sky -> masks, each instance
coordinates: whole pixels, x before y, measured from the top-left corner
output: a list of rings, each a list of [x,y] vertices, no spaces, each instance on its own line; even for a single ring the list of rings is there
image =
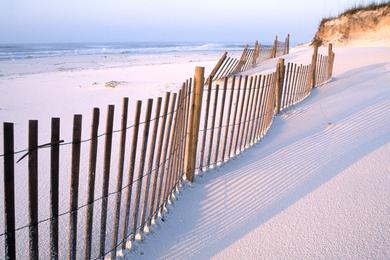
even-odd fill
[[[39,43],[72,42],[171,42],[250,42],[257,40],[264,43],[269,42],[277,35],[282,39],[290,32],[292,43],[301,43],[311,41],[320,21],[324,17],[336,15],[348,7],[358,4],[364,4],[372,1],[364,0],[248,0],[105,0],[0,0],[0,43]]]

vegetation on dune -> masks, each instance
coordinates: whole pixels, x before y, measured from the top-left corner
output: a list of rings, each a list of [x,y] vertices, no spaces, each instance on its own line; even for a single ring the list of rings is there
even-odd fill
[[[357,3],[344,11],[340,13],[336,16],[331,16],[323,18],[320,22],[318,27],[317,32],[312,42],[312,44],[317,43],[318,45],[322,45],[322,41],[318,36],[318,32],[320,32],[322,28],[324,28],[325,24],[330,21],[333,20],[344,17],[350,17],[360,12],[374,11],[388,7],[386,11],[385,15],[390,15],[390,0],[385,0],[387,1],[375,2],[368,4],[357,4]],[[372,19],[377,21],[378,20],[376,17],[372,17]]]

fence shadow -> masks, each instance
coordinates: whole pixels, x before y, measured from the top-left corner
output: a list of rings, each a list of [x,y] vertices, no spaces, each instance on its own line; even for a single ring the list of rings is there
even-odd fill
[[[316,120],[310,133],[300,133],[301,128],[296,126],[305,122],[305,117],[276,118],[271,130],[261,143],[234,159],[229,164],[198,177],[194,186],[188,187],[181,197],[172,207],[174,208],[163,224],[164,228],[156,227],[154,232],[147,237],[145,243],[135,249],[129,256],[134,257],[179,259],[187,258],[200,259],[209,258],[261,225],[328,181],[365,156],[390,141],[387,130],[390,126],[388,115],[390,111],[390,96],[372,95],[365,99],[357,99],[344,106],[336,106],[339,110],[328,107],[330,124],[325,120]],[[383,63],[365,67],[339,75],[337,80],[328,85],[326,90],[315,90],[313,95],[298,108],[310,107],[305,113],[313,113],[320,117],[323,106],[332,104],[327,98],[346,90],[332,89],[332,84],[344,84],[344,78],[349,80],[351,94],[354,88],[361,88],[365,85],[358,84],[361,78],[373,76],[382,68]],[[320,95],[322,99],[318,101],[316,96]],[[295,111],[293,107],[287,113]],[[289,135],[284,134],[289,130]]]

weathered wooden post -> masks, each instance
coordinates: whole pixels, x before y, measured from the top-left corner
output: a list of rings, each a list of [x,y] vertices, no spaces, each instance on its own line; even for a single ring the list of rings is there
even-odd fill
[[[117,253],[116,247],[118,242],[118,233],[120,217],[121,204],[122,194],[122,190],[123,176],[125,156],[127,129],[128,105],[128,97],[124,97],[123,102],[122,109],[121,124],[120,149],[119,150],[118,171],[116,187],[117,192],[116,197],[114,216],[113,231],[112,235],[111,254],[111,259],[115,260]]]
[[[198,139],[199,131],[199,127],[201,112],[202,98],[204,82],[204,67],[195,67],[194,84],[194,93],[192,97],[190,111],[189,124],[187,136],[188,140],[188,143],[186,147],[185,160],[185,173],[186,179],[192,182],[194,177],[196,159]]]
[[[89,162],[87,194],[87,201],[88,205],[86,211],[85,237],[84,259],[87,260],[91,259],[91,252],[93,221],[94,206],[93,201],[94,201],[95,183],[95,179],[97,159],[98,139],[99,116],[100,116],[99,108],[93,108],[92,118],[91,133],[91,138],[89,154]]]
[[[275,58],[277,53],[277,48],[278,36],[276,36],[274,42],[274,44],[271,55],[271,58]]]
[[[234,72],[238,72],[242,70],[242,68],[244,65],[246,61],[248,53],[248,45],[245,45],[242,55],[241,55],[239,63],[236,68]]]
[[[277,64],[276,71],[276,78],[277,76],[276,82],[276,86],[275,91],[276,91],[275,95],[276,99],[275,101],[276,107],[276,111],[277,115],[280,111],[281,107],[281,100],[283,88],[284,79],[285,69],[284,59],[279,59]]]
[[[100,230],[100,246],[99,255],[102,259],[105,255],[106,230],[107,220],[107,216],[108,210],[107,212],[108,202],[108,194],[110,175],[110,171],[112,147],[112,142],[114,111],[114,105],[108,105],[107,113],[106,126],[105,138],[104,153],[104,159],[102,187],[101,213]]]
[[[284,54],[289,54],[289,46],[290,34],[288,34],[285,41],[285,45]]]
[[[6,122],[3,125],[3,132],[4,166],[4,205],[5,243],[5,259],[16,259],[15,234],[15,202],[14,179],[14,124]]]
[[[38,224],[38,120],[29,120],[29,139],[28,172],[28,180],[29,218],[29,253],[30,259],[39,259],[39,255]]]
[[[71,260],[76,259],[77,247],[77,224],[78,210],[77,212],[78,204],[79,183],[80,161],[81,145],[82,123],[82,115],[76,114],[73,119],[72,149],[71,160],[71,169],[70,192],[70,206],[69,208],[70,212],[69,219],[68,242],[68,259]]]
[[[315,41],[313,44],[314,51],[313,49],[313,52],[311,64],[312,65],[311,74],[311,88],[314,88],[316,84],[316,79],[317,63],[318,49],[318,45]]]
[[[334,59],[333,47],[331,43],[329,43],[328,48],[328,56],[327,73],[327,79],[330,79],[332,76],[333,63]]]
[[[128,236],[128,230],[130,211],[130,206],[133,189],[133,183],[135,164],[136,156],[137,152],[138,136],[139,132],[140,118],[142,102],[138,100],[136,104],[134,119],[134,124],[130,152],[130,156],[129,167],[127,177],[127,187],[124,210],[123,225],[123,230],[121,244],[122,242],[121,249],[123,250],[131,248],[131,240],[129,244],[125,243]]]
[[[51,218],[50,223],[50,255],[51,259],[58,259],[58,226],[59,198],[58,194],[59,188],[59,161],[60,149],[59,143],[60,139],[60,118],[52,118],[51,123],[51,141],[52,145],[51,150],[50,177],[50,214]]]
[[[257,40],[256,40],[254,48],[254,53],[252,59],[252,65],[255,66],[257,62],[257,59],[259,55],[259,44]]]

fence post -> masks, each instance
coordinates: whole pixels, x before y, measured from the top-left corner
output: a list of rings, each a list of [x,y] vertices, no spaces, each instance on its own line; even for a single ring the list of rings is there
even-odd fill
[[[281,100],[283,87],[285,70],[284,59],[279,59],[277,64],[276,73],[276,78],[277,76],[276,82],[276,86],[275,91],[276,91],[275,95],[276,99],[276,114],[279,114],[281,107]]]
[[[192,182],[194,177],[196,159],[200,120],[202,99],[204,80],[204,67],[196,67],[195,69],[193,94],[191,102],[189,122],[189,130],[187,134],[188,142],[186,147],[185,160],[185,173],[186,179]]]
[[[15,212],[14,171],[14,127],[13,123],[4,122],[3,124],[4,162],[4,206],[5,242],[5,259],[16,259],[15,240]]]
[[[276,56],[277,51],[277,47],[278,37],[276,36],[274,41],[274,45],[272,51],[271,58],[275,58]]]
[[[284,54],[289,54],[289,46],[290,34],[288,34],[285,41],[285,49]]]
[[[314,42],[313,46],[314,48],[313,52],[311,66],[312,64],[311,77],[311,88],[314,88],[316,84],[316,76],[317,64],[318,48],[318,44]]]
[[[241,71],[242,68],[245,63],[246,59],[247,59],[248,45],[245,45],[243,52],[241,56],[238,64],[235,70],[235,72],[237,72]]]
[[[330,79],[332,76],[332,71],[334,56],[333,50],[332,46],[333,47],[331,43],[329,43],[328,48],[328,58],[327,71],[328,75],[327,73],[327,79]]]
[[[254,48],[254,53],[252,59],[252,65],[255,66],[257,62],[257,59],[259,55],[259,44],[257,40],[256,40]]]

